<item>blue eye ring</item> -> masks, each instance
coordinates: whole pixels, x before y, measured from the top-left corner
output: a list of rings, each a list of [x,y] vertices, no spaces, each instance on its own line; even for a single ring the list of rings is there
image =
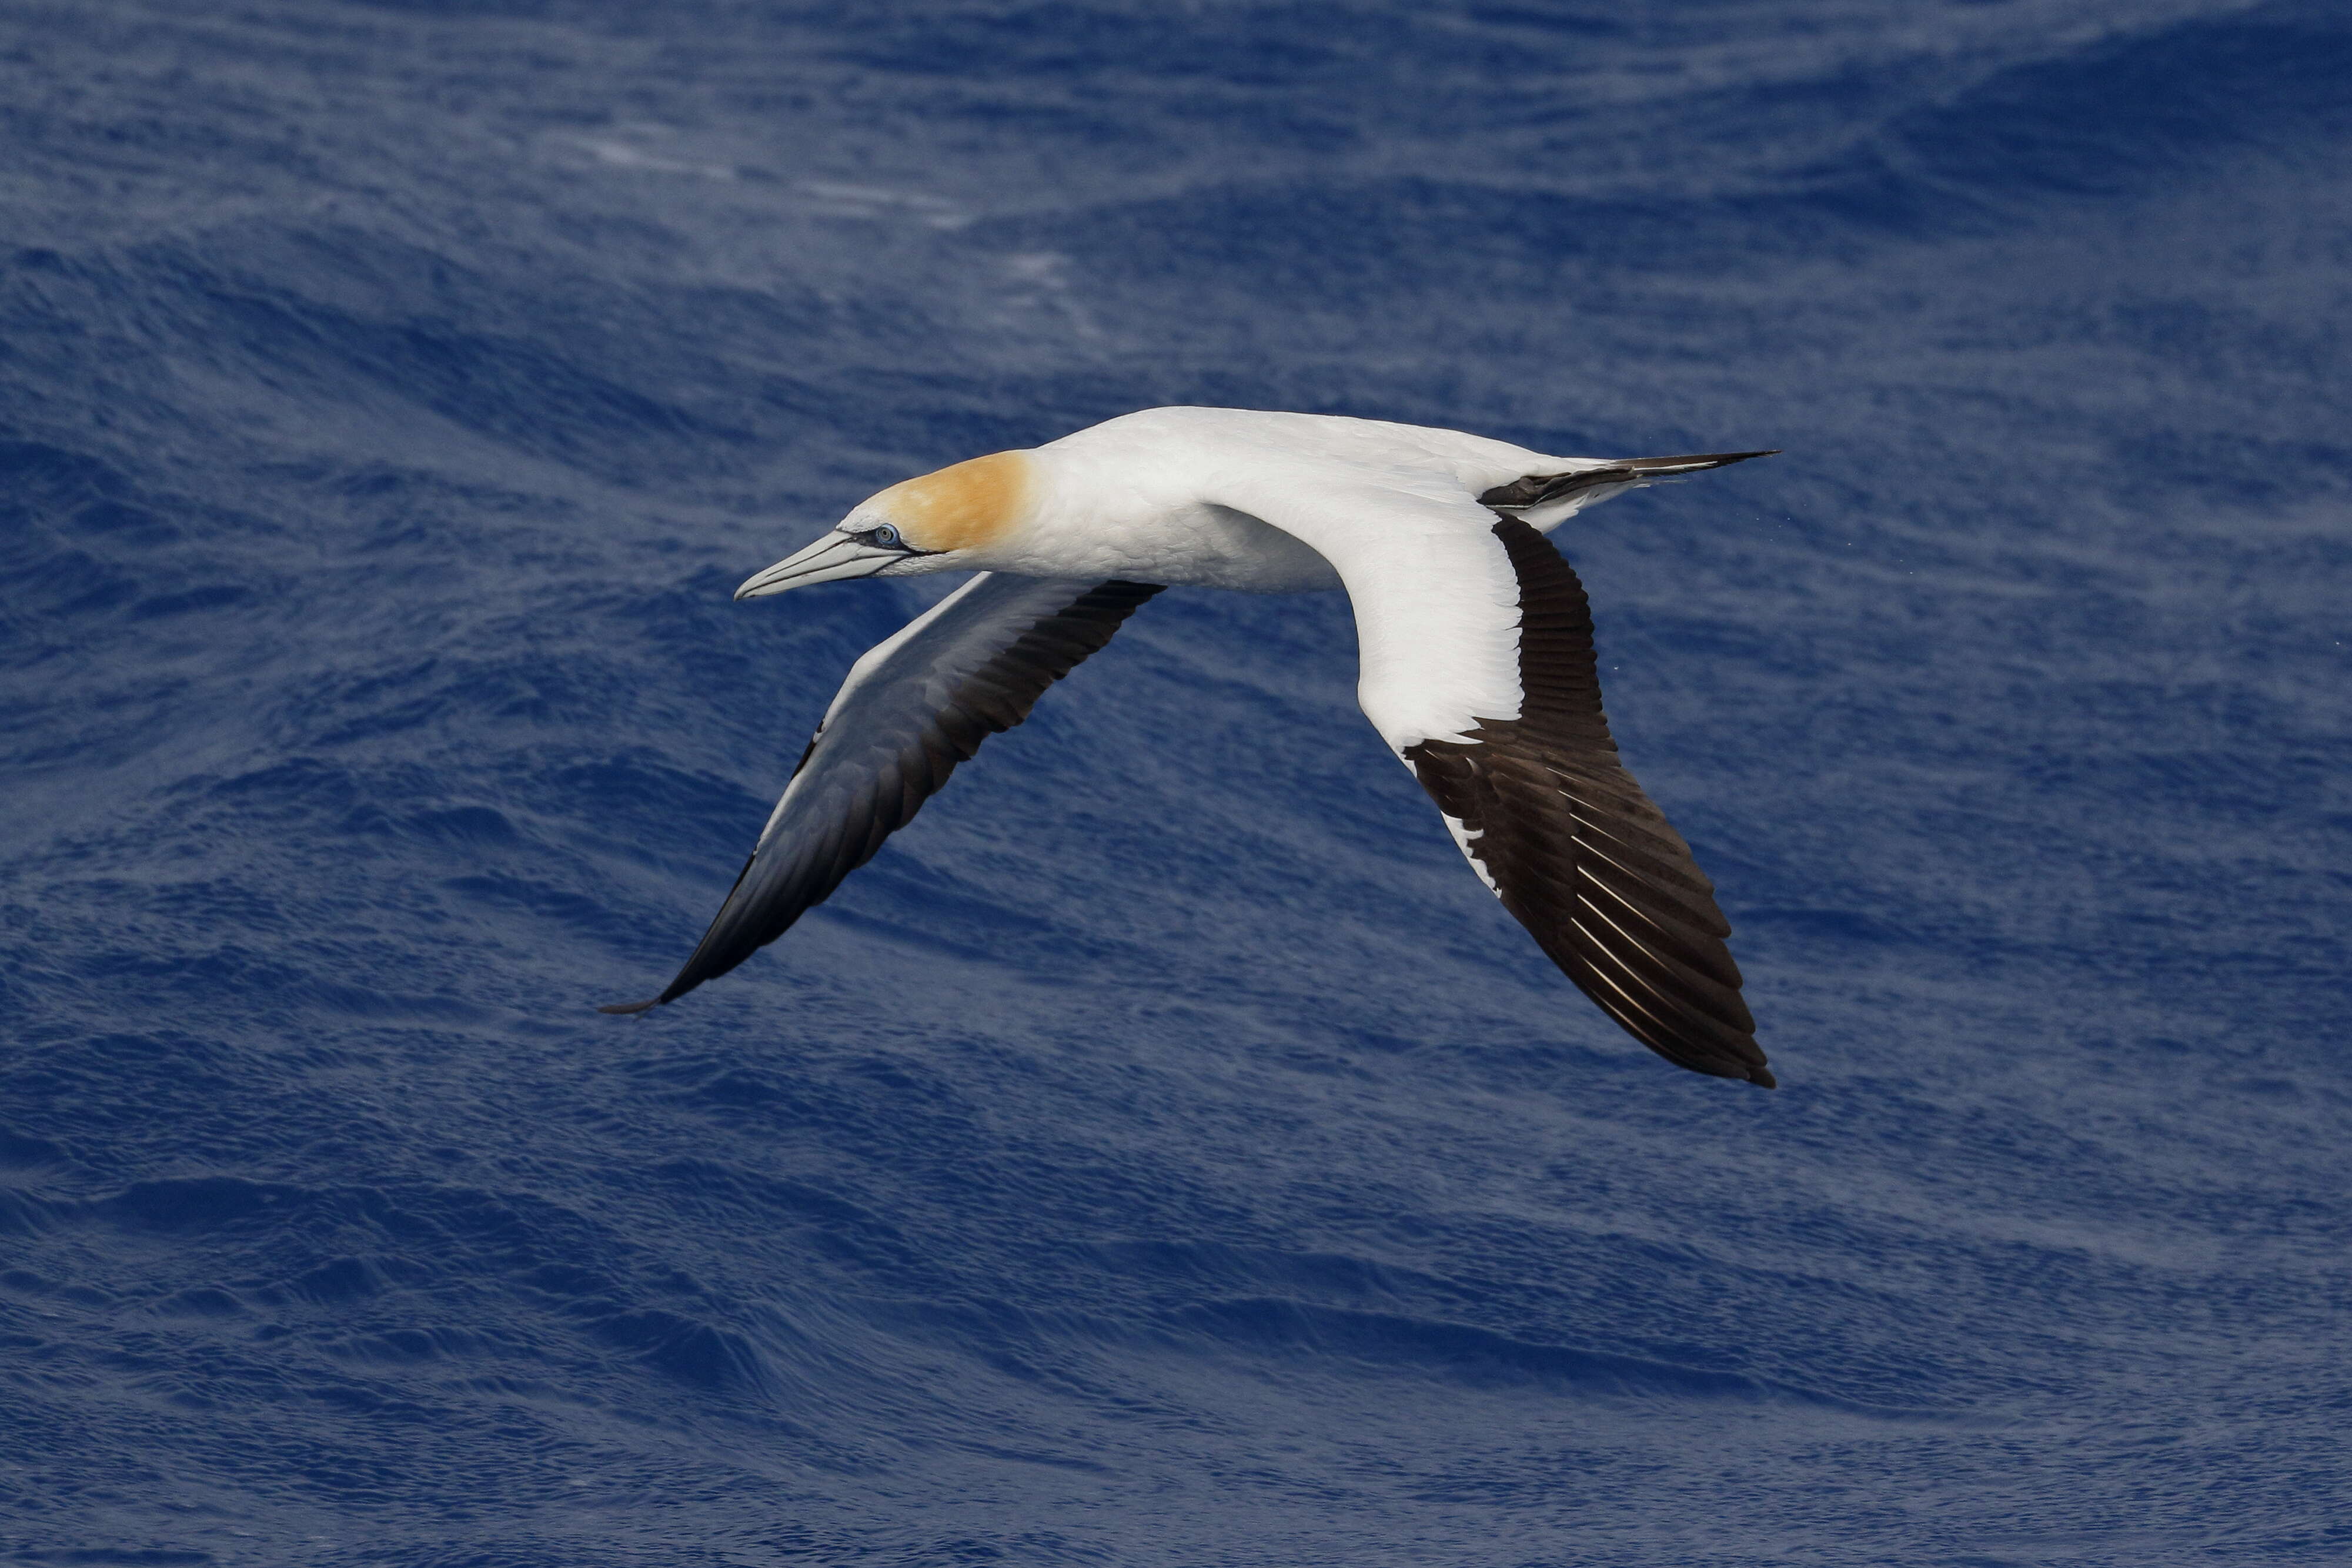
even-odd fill
[[[886,524],[870,530],[866,537],[869,542],[892,549],[902,545],[902,538],[894,525]]]

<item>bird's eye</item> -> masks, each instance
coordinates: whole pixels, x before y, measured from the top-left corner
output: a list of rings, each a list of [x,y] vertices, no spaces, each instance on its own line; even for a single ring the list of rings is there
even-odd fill
[[[870,542],[883,547],[895,548],[901,544],[901,537],[895,526],[885,524],[868,532],[866,538]]]

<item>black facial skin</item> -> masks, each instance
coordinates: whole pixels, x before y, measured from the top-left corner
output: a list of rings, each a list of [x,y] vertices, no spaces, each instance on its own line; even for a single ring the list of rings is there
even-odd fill
[[[907,542],[894,525],[885,524],[852,536],[862,543],[871,547],[894,549],[908,556],[925,556],[947,552],[921,549]]]

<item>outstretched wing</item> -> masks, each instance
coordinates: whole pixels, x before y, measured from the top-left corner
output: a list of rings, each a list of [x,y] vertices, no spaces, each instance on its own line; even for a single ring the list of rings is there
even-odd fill
[[[1096,583],[982,574],[859,659],[826,714],[728,898],[691,956],[659,997],[600,1008],[606,1013],[637,1013],[668,1001],[730,969],[782,933],[876,852],[887,835],[905,825],[987,737],[1022,723],[1045,688],[1106,643],[1130,613],[1161,587],[1121,580]]]
[[[1686,844],[1620,761],[1601,702],[1588,599],[1572,568],[1533,527],[1470,500],[1370,484],[1312,485],[1294,475],[1239,484],[1217,498],[1301,538],[1333,561],[1354,601],[1363,660],[1360,702],[1437,804],[1473,868],[1575,985],[1640,1041],[1678,1066],[1774,1087],[1726,939],[1730,930]]]
[[[1516,720],[1481,720],[1455,739],[1427,738],[1402,754],[1487,875],[1505,905],[1578,987],[1638,1040],[1672,1061],[1695,1071],[1774,1087],[1726,939],[1730,929],[1687,845],[1621,762],[1601,706],[1588,599],[1575,571],[1550,543],[1523,523],[1504,517],[1492,527],[1520,582],[1523,702]]]

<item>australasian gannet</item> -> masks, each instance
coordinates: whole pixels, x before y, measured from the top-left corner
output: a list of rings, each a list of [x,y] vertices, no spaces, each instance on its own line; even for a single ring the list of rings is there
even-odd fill
[[[1587,506],[1643,484],[1765,455],[1750,452],[1622,460],[1551,456],[1462,432],[1331,416],[1175,406],[1129,413],[1038,447],[980,456],[881,490],[816,542],[745,580],[739,601],[836,580],[975,570],[979,575],[858,660],[827,711],[728,898],[688,962],[659,997],[601,1010],[641,1013],[734,967],[824,899],[920,808],[988,735],[1021,723],[1045,688],[1102,646],[1141,603],[1171,583],[1267,592],[1345,589],[1360,631],[1361,709],[1432,797],[1472,868],[1578,988],[1635,1038],[1673,1062],[1699,1072],[1774,1087],[1726,939],[1730,930],[1686,844],[1621,763],[1601,704],[1588,601],[1576,573],[1543,535]]]

